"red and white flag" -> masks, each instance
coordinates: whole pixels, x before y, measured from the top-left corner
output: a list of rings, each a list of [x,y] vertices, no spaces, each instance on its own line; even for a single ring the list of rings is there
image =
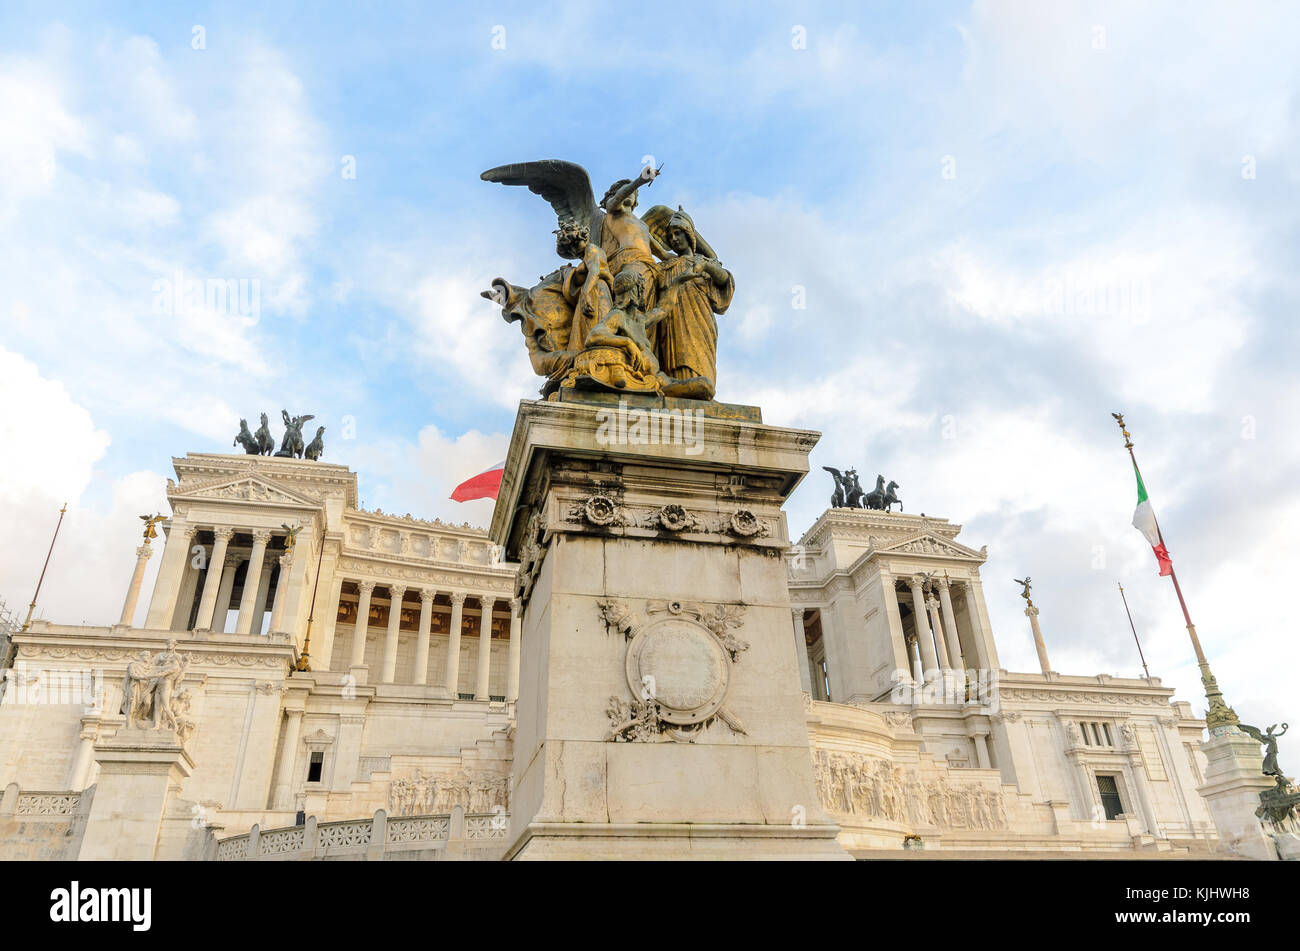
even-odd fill
[[[450,498],[455,501],[462,502],[484,498],[496,499],[503,478],[505,461],[503,460],[482,473],[476,475],[457,486],[451,494]]]

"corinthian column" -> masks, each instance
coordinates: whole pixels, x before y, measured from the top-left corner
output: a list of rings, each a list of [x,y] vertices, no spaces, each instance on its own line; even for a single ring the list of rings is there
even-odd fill
[[[287,596],[288,581],[293,558],[293,549],[289,549],[286,553],[278,557],[279,570],[273,597],[272,615],[269,630],[273,633],[278,633],[282,631],[283,618]]]
[[[510,636],[508,651],[508,668],[506,697],[507,701],[514,701],[518,700],[519,684],[519,675],[521,644],[521,600],[513,597],[511,604]]]
[[[366,642],[371,596],[375,585],[374,581],[363,581],[358,584],[359,592],[358,611],[354,632],[350,667],[364,667],[365,661]]]
[[[254,606],[257,601],[262,569],[268,542],[271,536],[270,530],[256,530],[252,532],[253,545],[246,571],[235,633],[239,635],[246,635],[250,633],[253,622]]]
[[[951,664],[954,669],[960,671],[965,670],[960,643],[960,639],[950,594],[949,579],[945,576],[938,579],[939,593],[944,627],[948,636],[947,643]]]
[[[384,683],[392,683],[395,678],[395,671],[399,640],[400,621],[402,600],[406,588],[389,584],[390,603],[387,629],[384,647],[381,678]]]
[[[147,542],[136,549],[137,559],[120,618],[119,624],[129,626],[132,622],[136,609],[146,565],[153,552],[152,546]]]
[[[177,612],[177,602],[190,558],[194,535],[198,528],[187,524],[173,515],[171,526],[167,533],[164,550],[144,625],[146,629],[167,630],[172,628],[174,616]],[[190,603],[182,613],[182,624],[188,624]]]
[[[214,611],[225,565],[226,553],[229,541],[233,534],[233,528],[219,528],[214,531],[215,542],[208,558],[207,572],[204,582],[195,630],[211,631]]]
[[[943,625],[940,618],[939,602],[932,592],[926,601],[926,605],[936,644],[939,666],[946,669],[949,665],[948,648]]]
[[[920,575],[915,575],[908,579],[913,601],[914,619],[917,643],[921,654],[924,678],[928,678],[939,668],[927,617],[927,611],[922,586],[925,579]]]
[[[421,588],[420,592],[421,600],[421,608],[414,664],[414,684],[423,685],[427,684],[427,672],[429,652],[432,607],[436,592],[430,588]]]
[[[480,624],[475,696],[475,700],[489,700],[490,695],[491,621],[491,617],[494,600],[490,595],[480,595]]]
[[[213,617],[213,622],[217,627],[218,632],[223,632],[227,618],[229,607],[232,597],[235,578],[239,564],[244,560],[242,554],[227,552]]]
[[[450,596],[452,608],[449,629],[448,651],[445,669],[445,684],[452,700],[457,699],[459,674],[461,629],[463,618],[463,605],[466,595],[460,592],[453,592]]]

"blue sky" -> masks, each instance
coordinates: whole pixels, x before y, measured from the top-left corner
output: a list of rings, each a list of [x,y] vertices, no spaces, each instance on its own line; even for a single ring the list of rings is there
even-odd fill
[[[737,298],[721,322],[719,399],[762,405],[767,422],[821,430],[810,476],[788,507],[796,537],[825,506],[829,464],[898,480],[906,507],[966,524],[962,540],[991,548],[985,586],[1005,665],[1033,670],[1033,648],[1011,578],[1032,573],[1054,667],[1070,673],[1134,673],[1138,667],[1114,582],[1125,581],[1153,670],[1197,702],[1195,672],[1174,599],[1129,523],[1135,491],[1110,410],[1124,409],[1200,631],[1231,703],[1263,725],[1292,714],[1299,657],[1287,619],[1297,501],[1296,266],[1300,43],[1295,11],[1283,3],[1241,4],[658,4],[644,9],[575,4],[543,13],[530,4],[404,5],[64,5],[8,3],[0,15],[0,372],[5,440],[24,448],[0,476],[0,512],[12,542],[0,556],[0,597],[25,605],[58,504],[71,502],[66,536],[48,579],[44,611],[55,620],[111,620],[130,569],[137,512],[159,507],[172,454],[228,450],[241,415],[313,412],[326,427],[326,458],[355,468],[367,507],[487,524],[489,506],[448,502],[450,486],[502,458],[517,401],[536,392],[519,337],[478,294],[497,274],[523,284],[554,267],[551,210],[528,192],[480,183],[479,171],[506,162],[558,156],[587,166],[598,193],[652,156],[666,165],[648,198],[685,206],[737,278]],[[259,282],[257,315],[156,308],[155,283],[185,277]]]

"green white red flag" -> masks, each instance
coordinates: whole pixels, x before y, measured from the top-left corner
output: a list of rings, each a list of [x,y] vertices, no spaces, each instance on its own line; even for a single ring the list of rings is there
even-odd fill
[[[1153,550],[1159,566],[1159,573],[1162,577],[1172,573],[1172,564],[1169,554],[1162,541],[1155,516],[1139,470],[1134,463],[1134,468],[1137,484],[1138,500],[1132,523],[1146,538]]]

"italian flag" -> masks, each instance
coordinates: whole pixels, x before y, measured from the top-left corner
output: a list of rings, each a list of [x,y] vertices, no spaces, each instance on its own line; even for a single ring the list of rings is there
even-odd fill
[[[1158,563],[1160,576],[1170,575],[1172,571],[1172,561],[1161,539],[1155,515],[1142,479],[1140,472],[1134,463],[1134,468],[1137,484],[1138,500],[1132,523],[1146,538],[1152,548]]]
[[[476,475],[457,486],[451,494],[450,498],[455,501],[460,502],[484,498],[497,498],[504,473],[504,460],[481,473]]]

